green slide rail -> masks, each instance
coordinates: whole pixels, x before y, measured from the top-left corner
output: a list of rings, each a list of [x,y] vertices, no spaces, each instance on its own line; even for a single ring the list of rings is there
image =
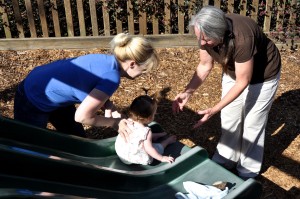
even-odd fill
[[[151,165],[125,165],[118,158],[114,150],[114,138],[99,140],[85,139],[35,127],[8,118],[0,117],[0,198],[19,195],[20,198],[27,194],[36,194],[41,197],[40,193],[51,193],[55,196],[73,197],[116,198],[174,198],[175,193],[179,192],[186,193],[182,182],[189,181],[210,185],[217,181],[223,181],[228,182],[229,194],[224,198],[259,198],[262,190],[261,184],[252,179],[245,181],[217,164],[210,160],[206,151],[199,146],[192,148],[187,147],[178,142],[167,148],[166,153],[175,156],[177,160],[172,164],[155,162]],[[152,127],[154,131],[160,127],[154,123]]]

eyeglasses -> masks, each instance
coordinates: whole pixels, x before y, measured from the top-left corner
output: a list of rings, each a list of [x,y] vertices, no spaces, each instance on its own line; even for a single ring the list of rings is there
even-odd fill
[[[207,44],[209,45],[213,44],[214,41],[212,39],[206,38],[205,37],[203,33],[201,34],[200,32],[200,38],[198,39],[198,43],[199,47],[203,46]]]

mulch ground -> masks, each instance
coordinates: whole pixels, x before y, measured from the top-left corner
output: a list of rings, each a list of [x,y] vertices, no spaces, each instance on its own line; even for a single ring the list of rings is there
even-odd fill
[[[139,95],[144,94],[143,88],[149,89],[149,94],[161,93],[162,98],[159,104],[156,121],[160,123],[168,134],[175,134],[181,142],[191,147],[197,145],[206,149],[211,157],[215,150],[215,148],[220,137],[220,115],[218,114],[211,118],[208,122],[198,129],[193,130],[192,127],[200,117],[195,111],[201,110],[211,107],[219,101],[221,94],[221,71],[220,67],[216,66],[206,81],[195,93],[182,114],[176,115],[172,115],[171,105],[172,101],[179,92],[183,90],[193,74],[198,62],[198,52],[196,48],[170,48],[168,49],[158,49],[159,54],[161,61],[160,66],[152,72],[133,81],[123,79],[118,91],[113,95],[112,100],[121,110],[125,111],[132,99]],[[300,87],[300,51],[281,51],[283,65],[280,85],[276,97],[269,115],[269,121],[266,129],[265,156],[262,172],[257,179],[263,186],[263,193],[262,198],[267,199],[300,198]],[[106,53],[107,51],[103,49],[94,49],[90,50],[39,50],[17,51],[0,51],[0,114],[7,117],[13,118],[13,102],[14,94],[17,84],[36,66],[50,62],[58,59],[77,56],[90,53]],[[116,132],[109,128],[96,128],[86,126],[89,137],[95,139],[100,139],[115,136]]]

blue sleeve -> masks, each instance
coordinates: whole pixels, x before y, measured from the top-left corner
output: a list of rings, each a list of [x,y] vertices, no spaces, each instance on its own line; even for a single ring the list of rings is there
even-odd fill
[[[120,78],[118,73],[114,72],[107,72],[109,73],[105,73],[104,76],[105,78],[102,79],[101,82],[98,83],[95,88],[105,93],[109,96],[112,96],[114,92],[118,89],[120,81]]]

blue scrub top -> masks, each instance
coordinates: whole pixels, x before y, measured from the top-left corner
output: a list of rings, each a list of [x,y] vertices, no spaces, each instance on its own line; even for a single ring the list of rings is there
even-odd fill
[[[24,87],[27,98],[39,109],[46,112],[52,111],[60,107],[66,106],[82,102],[89,93],[95,88],[105,93],[110,96],[116,91],[120,83],[120,66],[114,55],[96,54],[89,54],[73,58],[71,58],[55,61],[48,64],[36,67],[31,71],[24,81]]]

